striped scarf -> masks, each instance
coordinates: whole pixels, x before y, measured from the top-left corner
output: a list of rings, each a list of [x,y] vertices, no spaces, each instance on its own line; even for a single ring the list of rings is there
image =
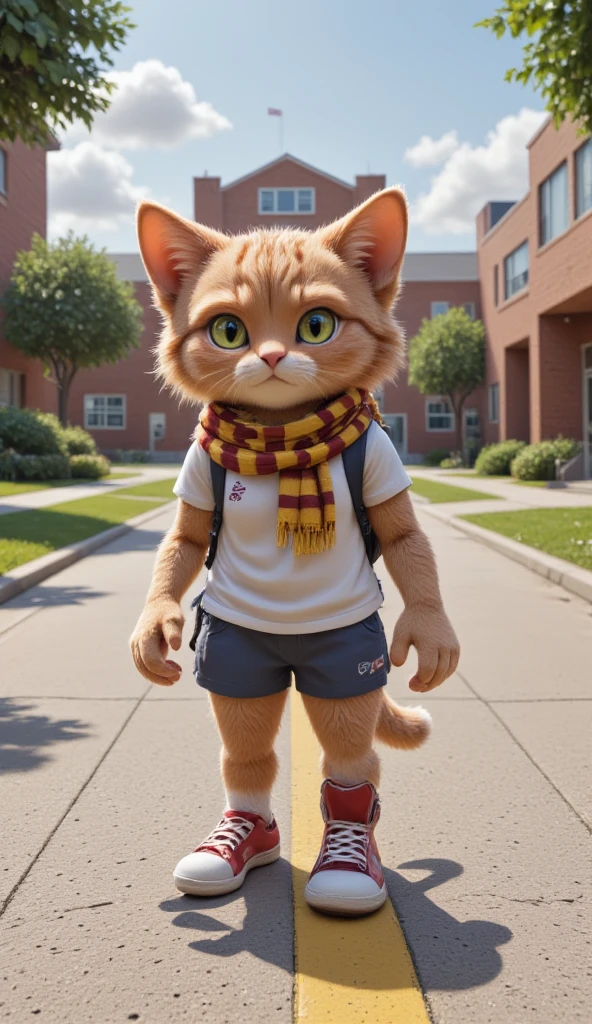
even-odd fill
[[[299,420],[282,425],[266,426],[259,423],[247,413],[215,402],[205,406],[200,415],[200,425],[196,434],[197,441],[213,460],[227,469],[244,476],[279,474],[279,496],[277,526],[277,545],[286,548],[291,537],[295,556],[325,551],[334,545],[336,513],[329,462],[357,440],[368,428],[373,419],[380,421],[380,414],[372,396],[364,390],[352,388],[320,409]]]

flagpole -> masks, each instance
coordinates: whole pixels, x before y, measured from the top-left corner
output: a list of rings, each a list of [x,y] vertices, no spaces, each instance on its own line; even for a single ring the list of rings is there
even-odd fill
[[[282,155],[284,151],[284,123],[283,119],[284,117],[283,112],[279,118],[279,125],[280,147],[280,155]]]

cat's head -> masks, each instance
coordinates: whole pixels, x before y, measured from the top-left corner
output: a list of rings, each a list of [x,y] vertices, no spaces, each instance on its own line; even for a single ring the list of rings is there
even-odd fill
[[[403,358],[403,336],[391,313],[397,295],[407,233],[407,209],[404,194],[394,187],[378,193],[340,220],[314,231],[282,229],[254,230],[250,233],[231,237],[181,218],[154,203],[141,203],[138,214],[138,233],[141,252],[158,303],[166,319],[158,350],[159,371],[166,382],[185,397],[202,402],[217,401],[237,406],[279,410],[333,397],[349,387],[372,389],[395,375]]]

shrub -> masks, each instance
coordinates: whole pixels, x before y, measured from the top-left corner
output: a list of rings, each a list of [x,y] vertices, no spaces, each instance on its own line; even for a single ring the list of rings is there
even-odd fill
[[[67,456],[60,454],[37,455],[33,454],[21,454],[12,449],[8,449],[0,452],[0,479],[13,481],[34,480],[42,481],[46,480],[65,479],[70,478],[70,469]]]
[[[514,440],[509,440],[484,447],[479,454],[475,463],[475,470],[478,475],[510,475],[510,468],[513,461],[526,446],[526,442]]]
[[[54,435],[57,446],[61,454],[68,455],[68,450],[64,436],[64,430],[57,416],[51,413],[43,412],[37,410],[32,413],[37,420],[51,430]]]
[[[450,455],[450,450],[447,448],[442,448],[433,450],[424,456],[424,464],[428,466],[440,466],[441,462]]]
[[[0,410],[0,445],[6,449],[11,449],[18,454],[43,456],[50,455],[61,455],[65,454],[65,448],[54,428],[51,419],[58,419],[47,414],[41,414],[27,409],[4,408]]]
[[[72,478],[99,479],[109,474],[110,468],[110,463],[104,456],[98,455],[77,454],[70,456],[69,462],[70,470]]]
[[[440,463],[440,468],[445,469],[454,469],[462,467],[463,463],[461,458],[457,456],[453,456],[443,459]]]
[[[69,455],[73,456],[82,455],[97,455],[97,447],[94,438],[80,426],[69,426],[62,429],[62,433]]]
[[[576,455],[580,449],[580,445],[577,441],[560,437],[555,440],[543,441],[524,448],[513,461],[511,467],[512,476],[522,480],[555,480],[555,459],[566,461]]]

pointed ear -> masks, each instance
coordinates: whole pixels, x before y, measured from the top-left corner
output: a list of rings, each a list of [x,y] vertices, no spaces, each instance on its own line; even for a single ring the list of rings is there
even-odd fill
[[[396,296],[407,236],[408,222],[407,203],[403,191],[398,188],[389,188],[377,193],[342,219],[330,225],[323,232],[325,244],[345,261],[362,269],[369,279],[376,298],[384,306],[390,308]]]
[[[164,311],[170,313],[184,281],[188,276],[198,276],[213,253],[222,249],[228,244],[228,239],[221,233],[181,218],[165,208],[150,202],[141,202],[137,214],[137,229],[140,251],[146,270],[154,288],[157,300]]]

